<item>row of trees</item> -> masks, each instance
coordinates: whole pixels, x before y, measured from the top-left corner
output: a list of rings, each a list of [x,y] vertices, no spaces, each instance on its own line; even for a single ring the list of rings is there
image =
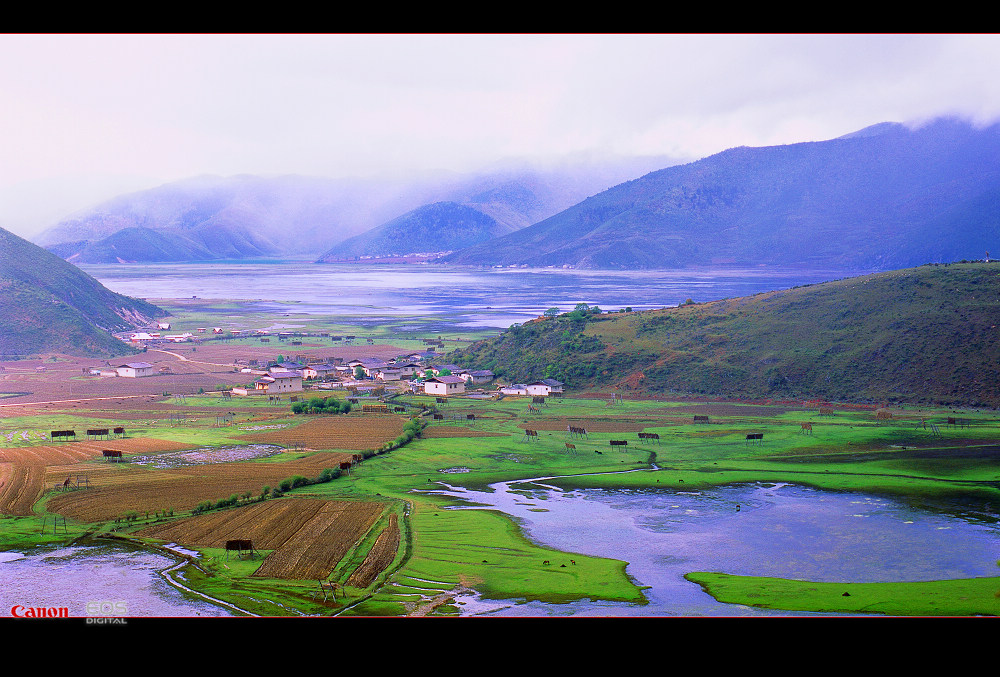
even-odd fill
[[[291,404],[293,414],[312,414],[317,413],[340,414],[346,414],[351,411],[352,407],[350,402],[336,398],[328,398],[312,397],[312,398]]]

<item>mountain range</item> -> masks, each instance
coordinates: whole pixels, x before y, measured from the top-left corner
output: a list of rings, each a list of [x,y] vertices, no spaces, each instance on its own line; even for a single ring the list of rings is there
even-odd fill
[[[327,262],[435,253],[434,261],[459,265],[620,269],[658,269],[729,266],[807,267],[862,272],[985,257],[988,251],[1000,252],[1000,125],[979,126],[946,117],[916,127],[884,122],[832,140],[763,147],[736,147],[684,165],[661,158],[564,166],[554,169],[500,169],[475,175],[438,174],[403,180],[324,179],[313,177],[199,177],[123,196],[64,220],[35,240],[70,261],[82,263],[290,258]]]
[[[341,242],[436,202],[449,202],[465,207],[456,221],[440,221],[441,211],[419,211],[407,220],[410,227],[438,234],[442,242],[476,243],[478,238],[466,241],[451,232],[467,228],[470,208],[481,215],[474,218],[498,224],[487,233],[491,238],[530,225],[620,181],[671,162],[663,157],[569,163],[552,168],[504,167],[469,175],[437,173],[408,178],[336,179],[291,175],[272,177],[245,175],[229,177],[201,176],[117,197],[67,218],[39,234],[34,241],[74,263],[163,262],[287,258],[320,259]],[[367,249],[361,240],[351,244],[363,256],[384,246],[384,236]],[[430,245],[430,251],[450,251],[456,247]],[[431,217],[427,224],[420,221],[421,214]]]
[[[722,265],[806,266],[857,271],[884,270],[936,262],[983,258],[987,251],[1000,251],[1000,124],[979,128],[958,120],[938,119],[917,129],[886,122],[834,140],[757,148],[737,147],[692,163],[665,168],[606,190],[529,227],[442,258],[443,262],[474,265],[624,269],[654,269]]]

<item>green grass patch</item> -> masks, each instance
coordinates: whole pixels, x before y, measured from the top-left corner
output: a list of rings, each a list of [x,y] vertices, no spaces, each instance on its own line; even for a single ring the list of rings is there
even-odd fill
[[[759,577],[736,576],[719,573],[695,572],[686,575],[687,579],[698,584],[719,602],[793,611],[856,614],[878,614],[896,616],[951,616],[1000,615],[1000,577],[921,582],[885,583],[839,583],[815,582]]]

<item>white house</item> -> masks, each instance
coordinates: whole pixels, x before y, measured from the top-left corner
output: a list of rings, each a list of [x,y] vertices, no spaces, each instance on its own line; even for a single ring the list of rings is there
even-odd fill
[[[154,368],[151,364],[143,362],[134,362],[116,366],[115,370],[118,376],[135,378],[136,377],[152,376],[154,373]]]
[[[302,368],[301,372],[303,377],[309,379],[323,378],[332,373],[336,373],[336,368],[334,365],[326,364],[311,364]]]
[[[550,395],[554,393],[562,393],[564,384],[553,379],[545,379],[527,384],[526,389],[527,394],[531,395],[544,396]]]
[[[144,341],[151,341],[156,340],[155,336],[147,332],[138,332],[130,334],[129,339],[131,341],[137,342]]]
[[[266,376],[254,382],[255,389],[259,391],[264,391],[269,394],[274,394],[286,392],[298,392],[303,390],[302,385],[302,377],[298,373],[292,372],[272,372],[271,376]]]
[[[424,383],[424,394],[442,396],[459,394],[465,392],[465,380],[460,377],[454,376],[439,376],[427,379]]]
[[[513,384],[509,386],[503,387],[499,389],[502,394],[509,395],[527,395],[527,386],[524,384]]]

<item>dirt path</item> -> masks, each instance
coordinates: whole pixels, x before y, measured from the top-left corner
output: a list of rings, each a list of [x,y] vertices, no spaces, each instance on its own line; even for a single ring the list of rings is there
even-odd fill
[[[149,349],[148,352],[156,352],[166,354],[177,358],[179,361],[218,367],[232,368],[232,363],[224,364],[214,363],[198,360],[193,360],[178,353],[160,349]]]
[[[36,401],[25,403],[0,404],[0,407],[22,407],[42,405],[93,401],[98,400],[112,400],[135,399],[147,399],[152,396],[149,394],[143,394],[141,395],[122,395],[82,398],[58,400]]]

